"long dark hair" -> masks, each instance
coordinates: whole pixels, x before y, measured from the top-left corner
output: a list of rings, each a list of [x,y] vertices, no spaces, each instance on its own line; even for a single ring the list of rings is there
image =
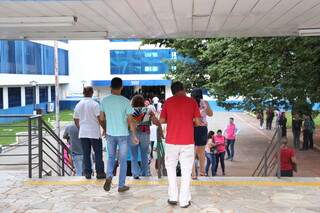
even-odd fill
[[[200,102],[202,98],[203,100],[203,96],[202,89],[198,88],[194,88],[191,92],[191,97],[196,100],[196,101],[198,105],[199,106],[200,106]]]

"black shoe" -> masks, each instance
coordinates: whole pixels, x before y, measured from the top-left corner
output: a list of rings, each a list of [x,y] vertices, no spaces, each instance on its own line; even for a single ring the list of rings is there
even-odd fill
[[[99,179],[105,179],[106,177],[106,173],[102,172],[104,173],[97,173],[97,174],[96,178]]]
[[[179,203],[176,201],[171,201],[168,199],[167,201],[169,205],[177,205]]]
[[[91,179],[91,176],[93,175],[89,174],[85,174],[85,178],[87,179]]]
[[[187,207],[191,206],[191,202],[189,201],[187,205],[183,206],[180,207],[182,208],[189,208]]]
[[[118,188],[118,192],[124,192],[129,190],[131,188],[127,186],[122,186],[124,187]]]
[[[136,180],[140,180],[140,177],[139,176],[135,176],[134,179]]]
[[[110,191],[112,180],[112,178],[110,177],[108,178],[107,178],[103,187],[105,191]]]

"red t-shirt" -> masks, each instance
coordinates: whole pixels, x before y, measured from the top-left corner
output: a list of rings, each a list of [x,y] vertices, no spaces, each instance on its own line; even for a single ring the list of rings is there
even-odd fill
[[[185,145],[194,144],[194,125],[193,118],[200,118],[200,113],[199,108],[195,100],[186,96],[182,96],[174,96],[166,100],[163,106],[160,117],[166,120],[167,124],[167,128],[166,143],[171,144],[181,145]]]
[[[292,163],[291,158],[295,156],[294,150],[290,148],[281,148],[280,154],[281,164],[281,170],[284,171],[289,171],[293,170],[293,166]]]

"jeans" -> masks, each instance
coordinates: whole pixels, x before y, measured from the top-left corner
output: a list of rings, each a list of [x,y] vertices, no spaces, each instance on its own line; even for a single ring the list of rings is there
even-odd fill
[[[299,131],[295,130],[294,132],[293,130],[293,138],[294,146],[295,148],[299,148],[300,146],[300,135],[301,131]]]
[[[149,159],[148,159],[150,148],[150,134],[142,132],[137,132],[137,136],[139,140],[139,144],[133,144],[132,142],[130,143],[131,153],[132,154],[131,158],[132,166],[132,173],[134,177],[145,176],[150,176]],[[139,149],[140,147],[141,157],[141,167],[139,166],[138,161],[138,155]]]
[[[180,145],[166,144],[165,151],[165,164],[167,171],[168,181],[169,185],[168,189],[169,201],[178,201],[178,195],[179,197],[179,202],[180,206],[184,206],[188,204],[191,199],[191,195],[190,188],[192,168],[194,161],[194,145]],[[181,172],[181,183],[180,196],[177,183],[177,169],[178,161],[180,162]]]
[[[102,157],[102,140],[100,139],[85,138],[81,138],[81,141],[83,149],[84,170],[84,173],[87,174],[92,174],[91,152],[91,147],[93,148],[95,156],[95,167],[97,174],[101,174],[104,173],[104,163]]]
[[[219,162],[220,161],[221,166],[223,174],[225,173],[225,166],[224,162],[225,152],[221,152],[223,153],[219,153],[215,155],[216,157],[216,162],[215,173],[216,173],[218,168]]]
[[[272,128],[272,124],[273,118],[267,118],[266,121],[266,128],[267,130],[271,130]]]
[[[84,164],[83,163],[83,156],[82,154],[72,153],[72,159],[74,167],[76,172],[76,176],[82,176],[83,172],[83,168]]]
[[[206,169],[205,167],[206,174],[208,174],[210,165],[211,165],[211,168],[212,176],[215,176],[216,174],[215,170],[216,164],[216,158],[215,154],[210,153],[206,152],[205,151],[205,155],[207,159]]]
[[[107,143],[109,155],[108,154],[107,172],[107,176],[108,178],[112,178],[115,164],[115,161],[117,157],[117,148],[119,145],[119,153],[118,160],[120,163],[119,186],[118,184],[119,189],[120,188],[125,186],[126,175],[127,171],[127,165],[128,149],[129,137],[127,136],[107,136]]]
[[[226,149],[227,147],[227,152],[228,158],[233,159],[234,155],[234,148],[235,140],[229,140],[228,138],[227,143],[227,145]]]

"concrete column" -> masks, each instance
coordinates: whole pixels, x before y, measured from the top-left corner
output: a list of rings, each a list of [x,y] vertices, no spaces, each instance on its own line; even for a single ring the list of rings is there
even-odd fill
[[[21,86],[21,106],[25,106],[26,105],[25,98],[25,86]]]
[[[3,87],[3,109],[8,109],[9,107],[9,101],[8,98],[9,100],[8,95],[8,87]]]
[[[52,102],[51,88],[51,86],[48,86],[48,102]]]
[[[36,104],[39,104],[40,102],[40,97],[39,90],[39,86],[36,86]]]

